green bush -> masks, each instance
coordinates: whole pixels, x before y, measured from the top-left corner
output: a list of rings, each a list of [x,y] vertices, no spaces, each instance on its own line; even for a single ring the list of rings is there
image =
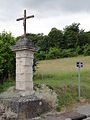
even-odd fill
[[[82,49],[80,46],[77,46],[76,50],[74,51],[76,51],[76,55],[82,55],[83,54],[83,50]]]
[[[46,57],[46,53],[44,51],[40,51],[36,53],[35,54],[35,58],[38,60],[44,60]]]
[[[84,47],[84,55],[86,56],[90,55],[90,45],[88,44],[87,43]]]
[[[62,58],[67,57],[73,57],[78,55],[76,51],[73,49],[62,49],[54,47],[55,48],[50,48],[50,49],[47,53],[43,51],[38,51],[40,52],[36,53],[36,58],[39,60],[52,59]]]
[[[76,53],[74,49],[63,49],[60,55],[61,58],[68,57],[72,57],[76,56]]]
[[[60,58],[60,55],[61,49],[54,47],[55,48],[50,48],[49,52],[46,54],[46,59],[53,59]]]

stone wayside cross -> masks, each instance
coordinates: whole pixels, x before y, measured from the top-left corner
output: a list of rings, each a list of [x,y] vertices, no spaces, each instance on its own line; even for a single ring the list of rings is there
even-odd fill
[[[11,90],[13,94],[8,94],[8,91],[6,96],[1,95],[0,98],[0,102],[1,100],[7,110],[6,113],[8,110],[14,113],[18,117],[15,119],[22,120],[28,120],[30,119],[38,116],[37,113],[43,113],[51,109],[50,108],[50,107],[46,101],[42,99],[37,97],[39,95],[35,94],[34,95],[35,91],[33,89],[33,66],[34,52],[37,51],[38,51],[39,47],[35,46],[32,42],[29,42],[33,40],[28,40],[26,37],[26,19],[31,18],[34,16],[30,16],[26,17],[26,10],[24,10],[24,17],[22,18],[17,19],[17,21],[22,20],[24,20],[24,38],[22,38],[16,42],[16,45],[12,46],[11,45],[11,50],[15,52],[16,52],[16,89]],[[5,118],[7,116],[6,114]]]
[[[18,21],[21,20],[24,20],[24,39],[21,39],[17,42],[15,46],[11,46],[12,51],[15,51],[16,53],[16,89],[20,91],[22,91],[23,96],[28,95],[32,95],[34,91],[33,90],[33,66],[34,52],[37,51],[38,51],[38,47],[34,46],[34,44],[27,39],[26,36],[26,19],[34,17],[33,15],[31,16],[26,17],[26,10],[24,10],[24,18],[20,18],[16,20]]]

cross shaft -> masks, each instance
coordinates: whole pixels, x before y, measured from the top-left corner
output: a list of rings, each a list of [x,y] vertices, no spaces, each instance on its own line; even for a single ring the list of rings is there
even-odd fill
[[[27,16],[26,15],[26,10],[24,10],[24,17],[16,19],[16,21],[24,20],[23,21],[24,25],[23,23],[24,27],[24,38],[26,41],[26,19],[33,18],[34,16],[35,15]]]

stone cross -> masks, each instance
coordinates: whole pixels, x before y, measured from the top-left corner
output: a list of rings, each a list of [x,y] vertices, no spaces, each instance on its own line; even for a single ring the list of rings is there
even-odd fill
[[[24,29],[24,37],[26,41],[26,19],[33,18],[34,16],[35,15],[27,16],[26,15],[26,10],[24,10],[24,17],[16,19],[16,21],[24,20],[23,21],[24,25],[23,23]]]
[[[22,92],[21,94],[24,95],[32,95],[34,93],[33,88],[33,66],[34,52],[37,51],[38,51],[38,47],[36,46],[26,38],[26,19],[34,17],[35,16],[30,16],[26,17],[26,10],[24,10],[24,18],[21,18],[17,19],[17,21],[22,20],[24,20],[24,39],[21,39],[17,41],[16,45],[12,46],[11,47],[12,51],[16,52],[16,89]]]

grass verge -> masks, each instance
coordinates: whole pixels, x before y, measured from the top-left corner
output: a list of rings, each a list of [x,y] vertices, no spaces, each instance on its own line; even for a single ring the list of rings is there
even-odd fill
[[[49,86],[53,89],[55,90],[58,95],[58,105],[57,109],[59,112],[62,108],[67,106],[67,107],[79,102],[78,93],[78,70],[76,66],[76,62],[78,61],[82,61],[84,63],[84,67],[82,68],[81,69],[81,96],[82,98],[87,100],[90,101],[90,56],[85,57],[79,56],[81,57],[67,58],[54,60],[50,60],[40,61],[38,65],[38,69],[35,75],[34,80],[34,84],[45,84]]]

